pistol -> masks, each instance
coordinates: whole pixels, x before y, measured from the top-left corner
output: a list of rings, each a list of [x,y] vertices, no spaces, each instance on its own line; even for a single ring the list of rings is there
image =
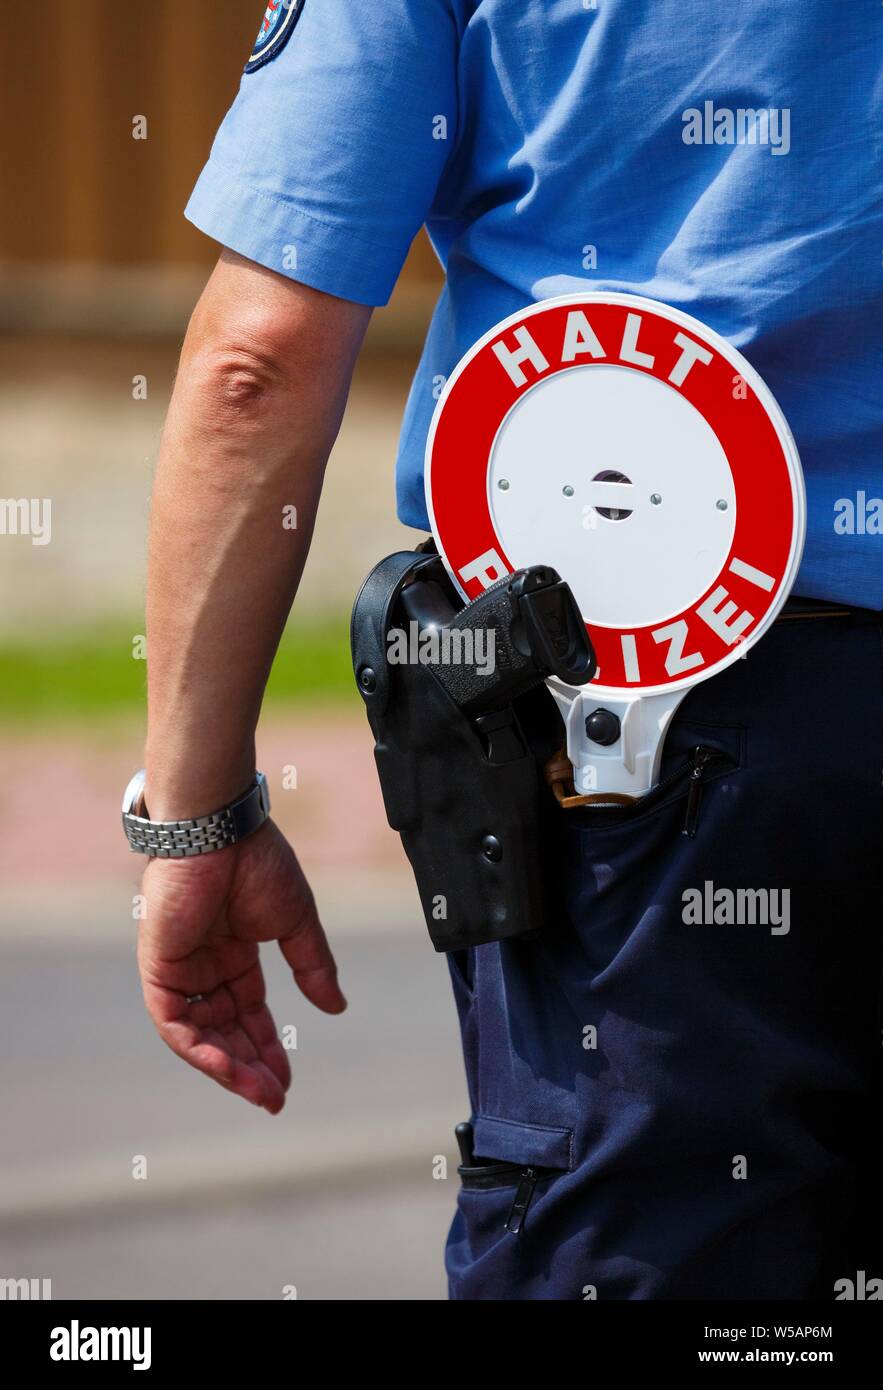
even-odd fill
[[[422,663],[430,666],[437,679],[462,711],[472,717],[499,709],[552,675],[569,685],[581,685],[591,680],[596,668],[595,654],[570,587],[551,566],[533,565],[506,575],[474,599],[459,607],[453,587],[440,561],[418,571],[413,581],[403,589],[400,600],[402,611],[419,632]]]

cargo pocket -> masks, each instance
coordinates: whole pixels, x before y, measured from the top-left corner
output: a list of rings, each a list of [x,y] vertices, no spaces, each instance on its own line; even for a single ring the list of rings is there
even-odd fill
[[[517,1236],[524,1230],[529,1212],[547,1191],[550,1184],[573,1167],[573,1130],[526,1124],[478,1114],[473,1122],[457,1126],[457,1138],[463,1160],[458,1169],[461,1185],[461,1211],[474,1225],[485,1228],[489,1235],[504,1233]]]

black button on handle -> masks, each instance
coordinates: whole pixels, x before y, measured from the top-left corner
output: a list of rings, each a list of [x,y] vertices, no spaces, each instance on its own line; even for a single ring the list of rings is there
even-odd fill
[[[586,718],[586,734],[590,740],[602,746],[609,746],[617,742],[621,733],[621,726],[618,718],[612,711],[602,708],[598,708]]]

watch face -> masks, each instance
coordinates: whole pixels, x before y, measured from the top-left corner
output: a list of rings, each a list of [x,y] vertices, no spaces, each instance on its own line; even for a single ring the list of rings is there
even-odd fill
[[[456,587],[469,600],[509,571],[536,563],[552,566],[570,584],[600,663],[591,687],[601,692],[638,695],[685,689],[736,660],[761,636],[784,603],[797,571],[803,544],[805,505],[800,459],[784,418],[769,390],[741,354],[699,321],[657,302],[628,295],[587,293],[542,301],[496,325],[458,364],[440,397],[428,440],[425,471],[427,503],[436,543]]]
[[[141,803],[146,779],[146,771],[142,769],[133,775],[126,787],[123,798],[122,810],[123,814],[141,815],[142,811]]]

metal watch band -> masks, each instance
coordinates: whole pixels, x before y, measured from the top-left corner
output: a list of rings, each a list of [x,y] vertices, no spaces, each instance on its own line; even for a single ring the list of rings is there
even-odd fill
[[[131,851],[153,857],[189,857],[208,853],[240,842],[260,827],[268,818],[270,811],[269,793],[265,776],[260,771],[245,794],[226,807],[201,817],[171,821],[153,821],[138,813],[145,809],[142,804],[146,770],[142,769],[131,780],[124,795],[122,811],[123,826]]]

